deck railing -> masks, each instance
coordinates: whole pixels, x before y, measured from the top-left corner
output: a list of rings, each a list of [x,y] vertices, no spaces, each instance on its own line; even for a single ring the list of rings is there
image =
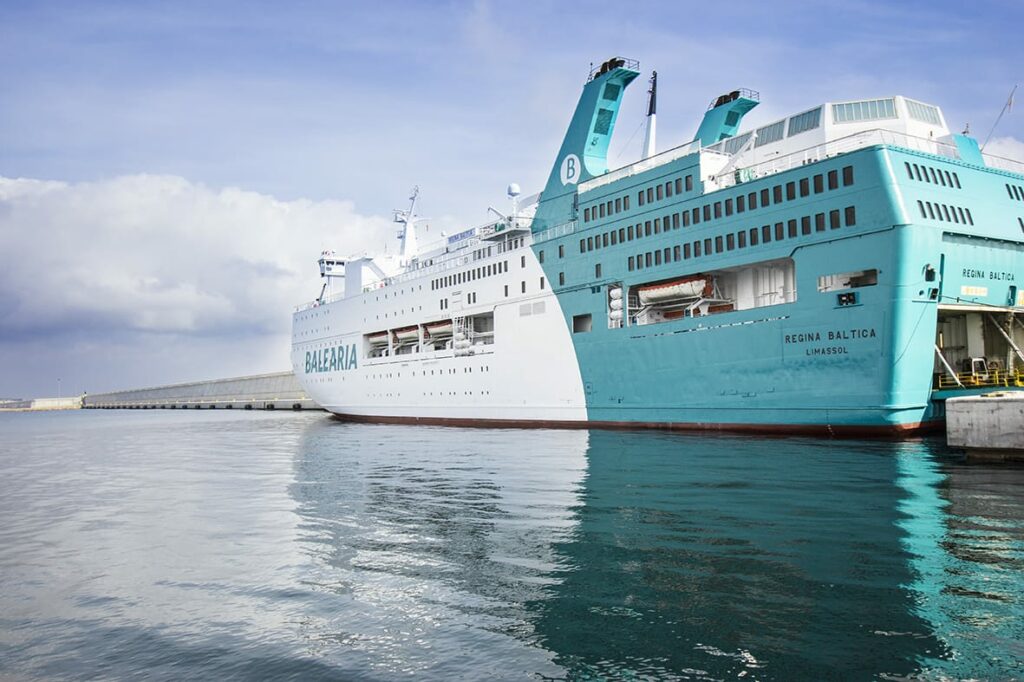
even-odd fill
[[[987,387],[996,388],[1009,388],[1024,387],[1024,372],[1018,369],[1011,370],[991,369],[986,372],[961,372],[954,376],[947,373],[938,376],[935,386],[937,390],[964,389],[970,389]]]

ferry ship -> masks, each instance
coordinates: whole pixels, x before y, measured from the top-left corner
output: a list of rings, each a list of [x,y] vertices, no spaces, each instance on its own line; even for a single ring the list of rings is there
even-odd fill
[[[417,239],[417,192],[394,218],[401,225],[399,254],[340,257],[326,251],[318,261],[324,287],[316,300],[298,307],[293,316],[292,369],[311,398],[343,419],[385,422],[544,427],[651,427],[878,435],[908,433],[942,424],[946,397],[1024,386],[1024,163],[985,154],[970,135],[952,133],[939,107],[903,96],[823,103],[751,130],[741,129],[744,116],[760,102],[758,92],[736,89],[712,100],[690,143],[655,154],[656,74],[652,75],[643,158],[622,168],[608,169],[607,153],[626,88],[640,75],[638,62],[614,57],[590,72],[545,186],[537,196],[524,197],[511,185],[512,213],[420,248]]]

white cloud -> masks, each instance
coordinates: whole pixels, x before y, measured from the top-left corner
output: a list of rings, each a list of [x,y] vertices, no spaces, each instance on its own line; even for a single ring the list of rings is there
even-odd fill
[[[1007,137],[994,137],[985,146],[984,152],[995,156],[1009,159],[1024,163],[1024,141],[1009,136]]]
[[[316,296],[320,285],[315,261],[323,248],[334,248],[340,253],[376,251],[393,231],[386,219],[357,215],[351,202],[298,200],[283,202],[266,195],[230,188],[217,190],[173,176],[134,175],[98,182],[72,184],[25,179],[0,179],[0,248],[4,266],[0,271],[0,344],[28,344],[43,353],[58,349],[67,354],[70,342],[80,347],[127,344],[133,338],[158,347],[161,336],[181,351],[200,338],[208,349],[212,339],[221,339],[237,353],[260,357],[260,366],[238,365],[242,373],[286,368],[291,308]],[[26,392],[16,380],[18,366],[0,367],[2,393]],[[267,340],[272,338],[280,360],[268,368]],[[5,352],[4,359],[17,364],[17,356]],[[196,365],[196,374],[208,375],[201,363]],[[67,367],[66,377],[77,371]],[[192,377],[159,377],[184,380]]]

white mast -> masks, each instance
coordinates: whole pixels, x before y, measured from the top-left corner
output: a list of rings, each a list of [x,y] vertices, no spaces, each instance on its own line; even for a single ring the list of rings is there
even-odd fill
[[[655,154],[656,142],[656,102],[657,72],[653,71],[652,76],[650,80],[649,99],[646,128],[644,146],[642,158],[647,158]]]
[[[418,219],[414,212],[419,190],[418,186],[414,186],[410,199],[410,207],[406,210],[394,210],[394,221],[403,225],[399,237],[401,241],[400,258],[403,265],[407,265],[418,256],[418,248],[415,231],[415,225]]]

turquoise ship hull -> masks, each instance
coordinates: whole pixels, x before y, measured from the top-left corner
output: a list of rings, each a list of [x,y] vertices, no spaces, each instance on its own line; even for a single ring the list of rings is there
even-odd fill
[[[944,395],[935,390],[936,341],[940,310],[1024,311],[1018,289],[1024,270],[1024,205],[1006,185],[1024,185],[1024,176],[961,160],[880,143],[706,192],[699,179],[699,151],[579,192],[569,202],[557,183],[558,161],[537,214],[533,247],[557,293],[569,329],[587,319],[593,326],[572,336],[584,384],[589,422],[598,425],[842,433],[905,433],[942,424]],[[607,325],[610,286],[628,292],[637,286],[707,272],[729,273],[755,262],[792,262],[796,298],[790,302],[645,324]],[[845,292],[821,291],[821,278],[835,272],[875,271],[875,282]],[[586,91],[559,158],[572,149],[573,126],[591,126]],[[637,225],[637,238],[609,244],[608,235]],[[585,220],[591,208],[607,206],[610,216]],[[630,196],[629,210],[614,210],[612,201]],[[640,227],[656,220],[663,226],[648,236]],[[691,190],[668,195],[686,177]],[[655,201],[640,203],[656,187]]]

